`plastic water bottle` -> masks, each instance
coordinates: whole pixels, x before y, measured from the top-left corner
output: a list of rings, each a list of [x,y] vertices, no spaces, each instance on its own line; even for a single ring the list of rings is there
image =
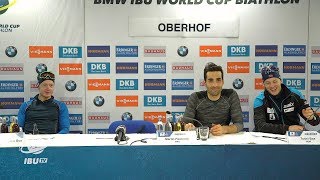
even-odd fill
[[[164,130],[164,126],[162,121],[162,117],[160,115],[158,118],[158,122],[156,128],[157,131],[163,131]]]
[[[33,135],[35,135],[39,134],[39,129],[38,131],[37,124],[35,122],[33,125]]]
[[[172,127],[171,122],[173,121],[173,117],[172,114],[167,113],[166,118],[165,129],[164,127],[165,131],[172,131]]]

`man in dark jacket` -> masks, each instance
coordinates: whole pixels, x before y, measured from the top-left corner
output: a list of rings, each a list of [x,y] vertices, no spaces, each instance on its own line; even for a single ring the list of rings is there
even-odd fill
[[[33,100],[28,101],[23,103],[19,109],[18,118],[18,123],[20,127],[22,127],[25,133],[56,134],[54,133],[64,134],[68,133],[70,125],[69,119],[69,115],[68,110],[65,103],[55,100],[53,96],[52,96],[54,88],[55,75],[50,72],[44,72],[38,75],[38,84],[39,94],[36,95]]]
[[[263,132],[267,133],[284,134],[288,131],[300,131],[304,130],[304,125],[300,125],[300,116],[307,122],[312,125],[319,125],[319,117],[311,108],[301,93],[301,92],[296,89],[286,87],[281,81],[278,67],[273,66],[261,68],[261,72],[265,91],[261,92],[256,98],[254,102],[254,117],[255,131]]]

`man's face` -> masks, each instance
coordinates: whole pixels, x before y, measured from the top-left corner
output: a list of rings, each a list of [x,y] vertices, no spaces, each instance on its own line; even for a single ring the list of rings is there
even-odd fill
[[[205,81],[206,89],[207,87],[207,92],[212,96],[220,96],[224,82],[222,78],[222,73],[219,71],[210,71],[212,72],[207,72],[207,77]]]
[[[281,90],[281,80],[278,78],[270,78],[264,81],[264,85],[265,89],[272,95],[275,96],[279,94]]]
[[[38,88],[39,90],[39,95],[43,97],[45,99],[50,99],[53,93],[54,89],[54,82],[51,80],[47,80],[43,81],[41,84],[40,83]]]

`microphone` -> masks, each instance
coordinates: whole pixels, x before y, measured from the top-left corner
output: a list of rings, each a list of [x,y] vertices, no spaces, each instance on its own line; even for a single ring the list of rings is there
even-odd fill
[[[183,116],[182,119],[189,120],[190,121],[194,121],[200,124],[202,128],[203,126],[203,125],[199,120],[192,118]]]
[[[116,128],[115,133],[117,134],[115,138],[114,138],[117,143],[120,144],[120,141],[127,141],[127,138],[125,134],[126,132],[126,127],[124,125],[120,125]]]

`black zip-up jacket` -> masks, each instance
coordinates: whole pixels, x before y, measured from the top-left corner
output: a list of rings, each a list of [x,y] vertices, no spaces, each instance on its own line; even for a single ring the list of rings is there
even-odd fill
[[[256,98],[254,102],[254,121],[255,127],[254,131],[269,133],[280,134],[285,134],[288,130],[289,126],[294,125],[300,125],[300,119],[299,114],[305,121],[308,117],[304,117],[301,110],[310,107],[306,100],[304,98],[300,91],[293,88],[289,88],[282,84],[281,85],[282,90],[279,95],[273,96],[266,90],[260,93]],[[316,119],[306,121],[310,124],[314,126],[319,124],[319,116],[314,113]]]

